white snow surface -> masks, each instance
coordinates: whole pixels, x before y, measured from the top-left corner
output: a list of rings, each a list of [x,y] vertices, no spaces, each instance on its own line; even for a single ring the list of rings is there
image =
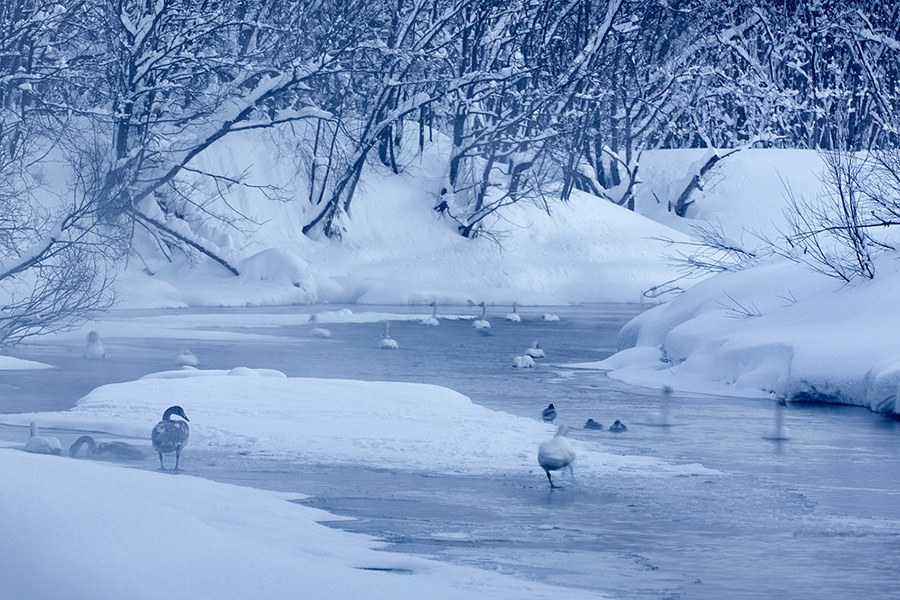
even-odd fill
[[[53,368],[52,366],[45,363],[23,359],[2,355],[0,355],[0,371],[9,370],[28,370]]]
[[[126,468],[90,461],[29,454],[12,449],[0,449],[0,479],[5,483],[0,499],[0,579],[3,597],[18,600],[124,598],[139,600],[172,597],[197,599],[304,598],[320,599],[361,598],[386,599],[407,598],[496,598],[601,597],[585,590],[565,590],[468,567],[449,565],[392,552],[376,551],[382,545],[371,538],[327,527],[319,522],[340,519],[322,511],[287,501],[304,495],[271,492],[217,483],[194,477]]]

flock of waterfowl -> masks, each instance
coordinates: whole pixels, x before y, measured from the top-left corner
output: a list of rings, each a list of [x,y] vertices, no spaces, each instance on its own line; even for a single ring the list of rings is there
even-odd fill
[[[153,428],[150,436],[152,447],[159,454],[160,470],[164,470],[163,454],[175,454],[175,465],[173,470],[178,471],[181,452],[189,440],[188,418],[181,406],[170,406],[164,413],[162,419]],[[94,459],[131,460],[139,460],[146,457],[146,451],[138,446],[120,441],[99,442],[90,435],[81,435],[69,447],[69,455],[73,457],[83,456]],[[62,447],[57,437],[39,435],[36,423],[30,422],[30,436],[23,449],[29,453],[58,455],[62,454]],[[182,417],[174,421],[173,416]]]

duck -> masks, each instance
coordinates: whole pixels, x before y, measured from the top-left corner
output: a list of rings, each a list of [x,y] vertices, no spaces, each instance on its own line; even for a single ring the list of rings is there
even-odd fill
[[[534,341],[531,346],[525,350],[525,354],[533,358],[545,358],[545,353],[537,341]]]
[[[143,451],[136,446],[123,442],[118,441],[106,442],[97,442],[91,435],[82,435],[69,447],[69,455],[73,457],[77,457],[82,446],[87,446],[86,456],[89,458],[105,458],[135,460],[143,458],[145,455]]]
[[[535,368],[535,363],[532,357],[527,355],[522,355],[520,356],[516,356],[514,357],[512,366],[515,368]]]
[[[484,302],[480,302],[479,305],[482,309],[481,316],[473,321],[473,328],[478,330],[489,329],[491,328],[491,324],[486,318],[486,307]]]
[[[619,420],[615,420],[615,422],[610,426],[608,431],[616,433],[624,432],[628,430],[627,426]]]
[[[598,422],[591,418],[589,418],[584,425],[584,429],[593,430],[602,430],[603,427],[601,423]]]
[[[560,487],[553,483],[550,472],[564,468],[568,468],[570,473],[574,476],[572,465],[575,459],[575,453],[565,436],[566,436],[569,428],[565,425],[560,425],[554,437],[540,444],[538,452],[538,463],[545,471],[552,490]]]
[[[62,448],[60,442],[56,437],[48,436],[42,436],[38,434],[38,429],[35,422],[31,422],[29,426],[30,432],[30,436],[24,447],[25,451],[32,453],[58,455],[62,453]]]
[[[557,416],[557,412],[553,404],[554,403],[550,403],[547,408],[543,409],[542,416],[543,421],[548,422],[553,422]]]
[[[175,453],[176,459],[174,470],[179,470],[180,453],[187,443],[189,438],[189,420],[182,407],[176,405],[168,407],[163,415],[162,420],[155,425],[151,433],[151,442],[159,457],[161,470],[165,470],[163,459],[163,454]],[[171,420],[171,416],[178,416],[185,420]]]
[[[549,313],[544,313],[543,316],[543,320],[546,321],[559,321],[560,319],[558,315]]]
[[[521,317],[517,313],[517,303],[513,302],[513,309],[511,313],[509,313],[505,316],[505,320],[512,322],[521,322]]]
[[[433,309],[430,317],[423,318],[419,323],[420,325],[431,326],[439,326],[440,323],[436,316],[437,310],[437,306],[436,302],[432,302],[428,305]]]
[[[384,326],[383,337],[378,344],[378,348],[382,349],[386,349],[395,350],[399,349],[399,345],[396,340],[392,339],[390,336],[390,328],[389,321],[385,321]]]
[[[182,366],[187,366],[194,367],[199,364],[199,359],[193,352],[188,349],[183,347],[180,351],[176,358],[177,363]]]
[[[84,356],[84,358],[92,360],[102,359],[105,358],[106,354],[104,347],[100,339],[100,334],[96,331],[90,331],[87,336],[87,344]]]

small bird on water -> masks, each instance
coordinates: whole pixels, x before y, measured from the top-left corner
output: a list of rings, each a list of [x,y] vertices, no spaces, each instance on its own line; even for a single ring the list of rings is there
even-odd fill
[[[553,404],[551,403],[544,409],[542,413],[542,419],[546,422],[553,422],[557,416],[557,412]]]
[[[171,406],[164,413],[162,419],[153,429],[151,433],[152,445],[159,455],[160,469],[165,470],[163,462],[163,454],[175,453],[176,459],[174,470],[179,470],[180,452],[188,442],[189,434],[188,418],[181,406]],[[185,420],[171,420],[172,415],[180,417]]]

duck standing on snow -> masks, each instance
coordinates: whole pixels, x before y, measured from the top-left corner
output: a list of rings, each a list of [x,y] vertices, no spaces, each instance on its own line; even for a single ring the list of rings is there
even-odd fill
[[[420,325],[431,326],[439,326],[440,324],[436,316],[437,311],[437,307],[436,302],[432,302],[428,305],[433,308],[431,316],[425,318],[420,321]]]
[[[137,447],[133,445],[118,441],[106,442],[97,442],[91,435],[82,435],[70,447],[69,452],[70,456],[77,457],[82,447],[86,445],[87,448],[86,453],[87,458],[106,458],[136,460],[144,457],[144,453]]]
[[[473,321],[473,328],[478,330],[491,329],[491,324],[486,318],[486,307],[484,302],[480,302],[479,305],[482,309],[481,316]]]
[[[537,341],[534,341],[531,347],[530,347],[525,350],[525,354],[534,358],[545,358],[545,353],[543,349],[542,349]]]
[[[186,348],[182,348],[177,357],[176,358],[177,364],[184,366],[196,367],[199,363],[199,360],[195,354]]]
[[[62,453],[62,448],[59,441],[56,437],[46,436],[42,436],[38,434],[38,430],[35,422],[31,422],[29,426],[30,432],[30,436],[25,446],[25,451],[33,453],[58,455]]]
[[[154,449],[158,452],[161,470],[165,469],[163,462],[163,454],[175,453],[176,459],[174,470],[179,470],[180,452],[188,442],[189,434],[188,419],[181,406],[170,406],[164,413],[162,419],[153,429],[151,433],[151,439]],[[171,419],[172,415],[181,417],[184,421]]]
[[[389,321],[385,321],[384,324],[383,337],[378,344],[378,348],[382,349],[386,349],[397,350],[399,346],[396,340],[392,339],[390,336],[390,328]]]
[[[542,416],[543,421],[548,422],[553,422],[557,416],[557,412],[553,404],[554,403],[550,403],[547,408],[543,409]]]
[[[569,468],[570,474],[574,475],[572,464],[575,459],[575,454],[568,441],[565,437],[569,428],[565,425],[560,425],[554,437],[540,444],[538,452],[538,464],[544,469],[552,489],[561,487],[554,484],[551,477],[550,471],[558,470],[564,468]]]
[[[89,331],[87,338],[87,344],[84,356],[87,359],[100,359],[105,358],[106,353],[98,332],[96,331]]]
[[[521,317],[517,313],[517,303],[514,303],[512,312],[507,314],[504,319],[511,322],[521,322]]]

